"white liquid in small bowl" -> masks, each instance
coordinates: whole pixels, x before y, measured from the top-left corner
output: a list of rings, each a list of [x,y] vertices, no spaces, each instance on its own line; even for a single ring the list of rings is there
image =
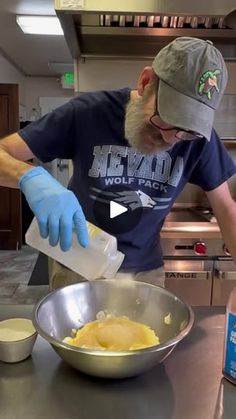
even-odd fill
[[[36,331],[33,325],[31,320],[22,318],[11,318],[13,319],[9,319],[1,321],[0,322],[0,342],[14,342],[26,339],[36,333]]]

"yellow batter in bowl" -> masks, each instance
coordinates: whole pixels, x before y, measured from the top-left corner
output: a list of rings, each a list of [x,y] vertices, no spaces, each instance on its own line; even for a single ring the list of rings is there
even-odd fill
[[[112,351],[123,351],[140,349],[160,344],[159,338],[151,328],[144,324],[137,322],[131,320],[125,316],[120,317],[110,316],[109,315],[104,318],[89,322],[76,332],[75,337],[67,337],[62,341],[64,342],[77,347]]]

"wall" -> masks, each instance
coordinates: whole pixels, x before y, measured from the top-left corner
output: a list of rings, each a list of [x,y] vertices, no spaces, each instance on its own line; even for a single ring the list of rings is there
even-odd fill
[[[25,104],[28,114],[33,107],[40,111],[39,102],[39,97],[68,97],[73,96],[73,90],[69,89],[62,89],[59,78],[53,77],[25,77]]]
[[[236,117],[235,119],[236,111],[236,62],[227,62],[227,66],[229,75],[227,86],[222,100],[220,104],[219,108],[216,112],[215,119],[215,123],[214,125],[217,131],[221,138],[225,138],[229,139],[231,138],[236,139]]]
[[[79,91],[82,92],[97,90],[122,88],[123,87],[128,86],[132,88],[136,88],[137,80],[144,66],[152,64],[149,62],[143,60],[127,61],[121,60],[117,61],[107,60],[86,60],[84,61],[80,61],[78,65],[78,74]]]
[[[84,60],[79,62],[78,67],[79,92],[83,92],[104,89],[110,89],[128,86],[132,88],[136,87],[137,80],[143,68],[148,65],[151,65],[151,61],[143,60],[127,61],[121,60],[117,61],[107,60]],[[229,78],[225,94],[236,94],[236,62],[227,62],[226,64],[228,69]]]
[[[236,94],[236,62],[227,62],[228,74],[229,75],[228,82],[225,93],[228,94]]]
[[[24,75],[3,56],[0,51],[0,83],[4,83],[17,84],[19,85],[19,102],[24,105],[25,101],[25,79]]]
[[[29,119],[29,114],[31,109],[34,108],[40,110],[39,105],[39,97],[64,97],[73,96],[73,90],[67,89],[62,89],[60,82],[57,77],[27,77],[21,72],[12,64],[9,61],[0,51],[0,83],[9,83],[18,84],[19,88],[19,94],[20,112],[21,120]]]

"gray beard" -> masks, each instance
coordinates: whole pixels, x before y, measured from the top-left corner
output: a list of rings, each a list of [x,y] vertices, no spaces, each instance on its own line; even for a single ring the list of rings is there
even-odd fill
[[[126,108],[125,123],[125,136],[130,146],[136,149],[140,152],[144,154],[155,154],[166,150],[171,148],[170,144],[165,143],[158,129],[149,124],[145,123],[145,117],[143,109],[146,103],[146,98],[141,96],[136,99],[129,101]],[[156,142],[151,149],[146,146],[144,140],[148,135]]]

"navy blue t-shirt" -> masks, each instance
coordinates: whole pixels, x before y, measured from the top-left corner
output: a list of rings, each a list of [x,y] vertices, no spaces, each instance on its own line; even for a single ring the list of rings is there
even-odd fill
[[[64,105],[20,130],[19,134],[25,141],[36,157],[43,162],[48,162],[56,158],[72,159],[73,163],[73,175],[69,183],[69,187],[78,198],[87,219],[97,225],[99,225],[94,215],[94,200],[103,190],[116,191],[119,186],[119,192],[123,186],[127,192],[127,186],[139,195],[142,206],[142,216],[138,224],[130,231],[116,234],[119,250],[126,254],[122,268],[137,271],[142,271],[156,268],[163,265],[159,234],[165,218],[179,194],[188,182],[199,186],[206,191],[213,190],[233,175],[236,171],[235,164],[213,129],[210,142],[204,139],[178,142],[170,150],[149,156],[143,154],[130,147],[124,136],[124,128],[125,108],[130,96],[130,89],[125,88],[117,91],[103,91],[84,94],[74,98]]]

